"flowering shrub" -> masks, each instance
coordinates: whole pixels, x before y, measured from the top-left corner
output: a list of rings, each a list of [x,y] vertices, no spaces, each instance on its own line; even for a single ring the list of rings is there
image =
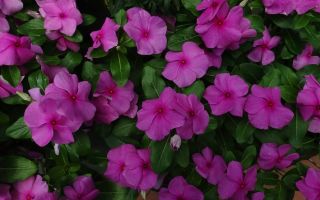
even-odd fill
[[[0,200],[91,200],[95,199],[134,200],[138,198],[151,199],[148,195],[150,191],[154,192],[159,200],[201,200],[230,199],[234,200],[293,199],[296,190],[307,200],[320,200],[320,168],[310,158],[318,154],[320,126],[320,34],[320,0],[90,0],[0,0]]]

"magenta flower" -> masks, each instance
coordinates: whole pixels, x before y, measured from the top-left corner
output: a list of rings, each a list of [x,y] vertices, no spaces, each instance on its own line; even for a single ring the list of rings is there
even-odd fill
[[[129,144],[124,144],[116,148],[111,149],[108,153],[107,155],[108,163],[107,168],[104,174],[104,176],[105,176],[112,181],[117,183],[123,186],[130,186],[127,182],[125,175],[124,177],[124,173],[128,168],[128,162],[130,161],[128,158],[129,155],[132,156],[131,152],[132,153],[136,153],[136,149],[133,145]],[[132,159],[136,159],[136,155],[135,157],[131,157]]]
[[[65,38],[60,32],[56,31],[51,31],[46,33],[47,36],[50,40],[55,41],[56,39],[57,43],[56,46],[58,50],[62,51],[66,51],[68,49],[73,50],[71,51],[78,52],[80,49],[80,47],[78,43],[72,42],[66,39]]]
[[[202,150],[202,154],[198,153],[193,154],[192,159],[196,166],[196,171],[211,184],[216,185],[224,178],[224,174],[227,167],[225,162],[222,157],[217,155],[213,155],[213,153],[211,149],[207,147]]]
[[[4,14],[0,12],[0,33],[7,32],[9,32],[10,28],[9,24]]]
[[[147,100],[142,103],[142,108],[137,114],[138,121],[137,122],[137,128],[143,131],[145,131],[148,137],[153,140],[161,140],[165,138],[169,134],[172,129],[177,128],[183,126],[185,121],[184,116],[180,114],[174,110],[175,102],[175,96],[176,94],[174,90],[168,87],[163,91],[158,99]]]
[[[37,0],[37,2],[40,7],[40,12],[45,21],[44,22],[44,28],[48,31],[58,31],[66,35],[71,36],[75,33],[77,25],[81,24],[82,22],[82,17],[80,11],[77,9],[75,0],[58,0],[54,1],[48,0],[40,1],[42,0]]]
[[[252,194],[252,200],[264,200],[265,198],[265,196],[263,192],[254,192],[256,193]]]
[[[309,168],[307,172],[306,177],[296,182],[296,185],[299,190],[307,200],[315,200],[319,199],[320,195],[320,171],[317,170],[312,168]]]
[[[32,59],[35,55],[35,53],[33,50],[34,46],[31,43],[31,41],[29,37],[18,37],[14,35],[12,35],[8,33],[0,33],[0,66],[3,65],[22,65],[26,63]]]
[[[299,158],[299,154],[297,153],[288,154],[292,146],[288,144],[284,144],[279,146],[277,144],[271,143],[264,143],[261,147],[259,156],[258,161],[259,167],[263,169],[268,170],[275,168],[281,169],[285,169],[291,165],[293,161]]]
[[[221,67],[222,61],[222,55],[224,51],[224,49],[213,49],[212,52],[206,52],[208,59],[209,63],[209,67],[214,67],[219,69]]]
[[[313,56],[313,46],[311,44],[307,44],[305,48],[300,55],[297,56],[293,61],[293,68],[297,70],[299,70],[308,65],[316,65],[320,64],[320,57],[318,56]]]
[[[255,41],[253,45],[254,49],[248,54],[248,57],[251,61],[256,62],[262,62],[262,65],[267,65],[271,63],[275,60],[275,56],[273,51],[270,50],[275,47],[279,44],[280,40],[280,37],[276,36],[271,37],[269,32],[267,28],[266,27],[263,33],[263,37],[262,38]]]
[[[312,75],[309,75],[305,77],[306,79],[306,83],[302,91],[299,92],[297,98],[297,104],[302,117],[305,121],[311,119],[308,130],[311,132],[316,133],[320,133],[320,92],[319,94],[320,89],[320,85],[316,78]]]
[[[11,15],[19,11],[23,8],[23,4],[21,0],[0,0],[0,10],[3,14],[7,15]]]
[[[262,0],[262,2],[265,7],[265,12],[268,14],[281,14],[288,15],[293,12],[295,8],[295,4],[296,3],[292,2],[296,0]]]
[[[209,122],[209,116],[203,105],[194,94],[189,95],[177,94],[176,95],[176,103],[175,110],[185,118],[185,122],[183,126],[176,128],[176,130],[177,134],[182,137],[181,138],[186,140],[191,139],[194,134],[198,135],[203,134],[208,126]]]
[[[138,189],[144,191],[151,189],[156,185],[158,177],[156,173],[152,170],[151,166],[151,162],[150,159],[151,153],[150,149],[141,149],[134,152],[129,152],[126,159],[127,170],[124,171],[124,175],[128,184],[133,188]]]
[[[254,190],[255,188],[256,183],[257,179],[257,167],[253,166],[249,168],[249,170],[248,168],[244,176],[242,167],[240,162],[235,161],[231,161],[228,165],[227,172],[225,178],[221,180],[219,184],[218,185],[218,192],[221,199],[246,199],[246,197],[247,193]]]
[[[250,35],[249,32],[252,33],[251,29],[245,30],[245,28],[251,28],[245,25],[250,25],[250,21],[249,21],[243,17],[243,8],[239,6],[234,7],[229,11],[228,6],[221,6],[216,15],[212,20],[204,24],[197,24],[195,30],[201,37],[205,44],[209,48],[220,48],[224,49],[229,47],[233,49],[237,46],[237,43],[243,42],[242,38],[243,39]]]
[[[202,14],[197,18],[197,24],[204,24],[214,19],[221,7],[227,7],[228,9],[228,4],[226,0],[202,0],[202,2],[196,6],[197,10],[200,11],[204,10]]]
[[[19,85],[15,87],[12,86],[0,76],[0,98],[5,98],[10,96],[16,94],[16,92],[21,92],[23,91],[23,87],[21,83],[17,84]]]
[[[50,82],[52,82],[53,81],[55,76],[61,72],[69,73],[68,72],[68,71],[65,67],[57,66],[50,66],[43,62],[39,56],[36,56],[36,59],[38,63],[39,63],[41,67],[41,71],[47,76]]]
[[[86,81],[78,82],[77,75],[69,73],[62,71],[56,75],[52,84],[49,84],[45,90],[46,97],[64,102],[62,104],[65,108],[69,116],[82,123],[83,122],[91,120],[94,116],[96,110],[94,105],[90,102],[88,98],[91,88],[90,83]]]
[[[310,0],[306,1],[302,0],[295,0],[295,9],[299,15],[300,15],[304,14],[310,10],[314,9],[315,7],[316,9],[317,4],[317,0]]]
[[[0,200],[10,200],[12,199],[10,191],[10,185],[2,184],[0,184]]]
[[[246,100],[245,96],[248,92],[249,88],[243,79],[237,75],[231,75],[228,73],[217,74],[214,81],[214,85],[208,87],[205,91],[204,98],[209,102],[211,109],[212,114],[218,116],[230,112],[232,115],[241,117],[243,114],[243,108]]]
[[[118,86],[113,80],[109,72],[105,71],[100,74],[95,93],[93,95],[94,97],[93,102],[97,109],[95,117],[98,121],[109,124],[113,121],[117,119],[120,115],[124,115],[133,118],[135,117],[137,111],[137,107],[136,105],[138,98],[134,91],[134,86],[132,82],[128,80],[127,84],[122,87]]]
[[[163,19],[156,16],[152,16],[146,11],[141,8],[134,7],[127,11],[128,21],[124,28],[125,31],[128,35],[131,38],[135,41],[138,50],[138,54],[145,55],[160,54],[166,47],[167,42],[166,35],[167,27]]]
[[[188,184],[182,176],[178,176],[171,180],[168,186],[168,190],[167,188],[161,188],[160,192],[159,193],[159,200],[201,200],[205,199],[203,194],[199,189],[192,185]]]
[[[24,115],[24,119],[26,124],[31,130],[32,138],[35,142],[35,143],[41,147],[45,146],[51,141],[57,144],[67,144],[73,142],[74,140],[72,133],[79,129],[81,124],[78,122],[70,120],[66,112],[61,105],[62,103],[52,99],[45,98],[38,102],[34,102],[29,105],[25,111]]]
[[[167,79],[172,81],[180,87],[186,87],[191,85],[196,79],[204,76],[209,66],[209,62],[208,58],[203,49],[199,48],[197,44],[193,42],[185,42],[182,47],[182,52],[171,52],[171,51],[166,54],[166,59],[168,63],[165,68],[162,74]]]
[[[43,196],[48,194],[48,187],[47,183],[43,181],[42,177],[38,175],[30,177],[27,179],[22,181],[16,182],[13,186],[14,189],[12,195],[13,198],[11,199],[18,200],[28,200],[32,199],[39,200],[43,200]]]
[[[64,193],[68,200],[94,200],[99,194],[99,190],[96,189],[93,181],[92,177],[88,176],[78,176],[73,183],[72,186],[68,186],[64,187]]]
[[[114,47],[116,47],[118,44],[118,39],[116,33],[120,26],[113,21],[112,19],[108,18],[107,17],[101,29],[97,31],[92,32],[90,35],[93,41],[93,46],[89,48],[87,55],[89,55],[87,57],[91,58],[91,53],[93,50],[102,46],[104,51],[107,52]]]
[[[251,91],[252,93],[248,96],[247,101],[245,106],[245,110],[248,114],[250,123],[256,128],[261,129],[268,129],[269,127],[273,128],[280,129],[289,124],[292,119],[294,115],[292,111],[288,108],[282,105],[281,100],[281,95],[280,88],[276,87],[272,88],[265,88],[257,85],[253,85]]]

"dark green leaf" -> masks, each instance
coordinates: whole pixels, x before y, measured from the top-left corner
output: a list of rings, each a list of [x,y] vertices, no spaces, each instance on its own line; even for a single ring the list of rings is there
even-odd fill
[[[47,76],[43,74],[41,70],[38,70],[29,75],[28,79],[30,87],[31,88],[39,88],[43,90],[44,91],[47,86],[49,82],[48,78]]]
[[[6,131],[6,135],[12,138],[17,139],[27,139],[31,138],[31,134],[29,129],[26,125],[24,121],[24,117],[21,117],[14,123],[9,127],[8,127]]]
[[[5,66],[7,67],[1,67],[1,74],[4,79],[9,82],[12,86],[16,87],[20,82],[20,71],[18,67],[14,66],[7,66],[9,67]]]
[[[190,86],[188,87],[183,89],[183,92],[186,94],[192,94],[196,95],[200,100],[202,96],[205,89],[205,85],[204,85],[203,81],[199,80],[195,82]]]
[[[305,15],[296,15],[293,19],[293,28],[297,30],[298,29],[304,28],[304,27],[308,25],[311,19],[310,16],[303,14]]]
[[[184,168],[188,167],[190,159],[190,155],[188,143],[183,142],[180,148],[176,154],[176,155],[175,159],[178,164],[182,167]]]
[[[289,86],[280,86],[281,90],[281,95],[284,100],[288,103],[295,103],[296,101],[297,95],[299,91],[297,87]]]
[[[127,20],[126,11],[122,9],[121,9],[116,13],[115,18],[115,22],[120,25],[122,26],[126,24],[127,22]]]
[[[252,27],[258,31],[261,32],[265,31],[264,30],[264,22],[262,17],[258,15],[251,15],[247,17],[251,22]]]
[[[280,83],[280,77],[281,73],[280,70],[279,70],[275,68],[270,68],[266,75],[264,75],[260,83],[260,85],[267,87],[271,87],[278,86]]]
[[[241,144],[250,142],[252,140],[253,134],[255,130],[250,124],[248,121],[248,120],[245,119],[238,123],[237,126],[234,136],[237,142],[237,143]]]
[[[182,3],[185,8],[195,15],[198,15],[198,13],[196,9],[196,7],[200,2],[202,0],[181,0]]]
[[[73,72],[74,68],[78,66],[82,61],[82,55],[79,53],[74,52],[71,52],[67,53],[67,54],[62,61],[61,65],[66,67],[70,72]]]
[[[165,82],[157,75],[156,70],[148,66],[147,66],[143,68],[142,86],[143,90],[146,97],[147,98],[154,98],[159,97],[160,93],[161,93],[165,86]]]
[[[17,32],[23,35],[36,36],[44,35],[45,34],[44,23],[42,19],[33,19],[22,25],[17,28]]]
[[[72,36],[65,36],[66,39],[72,42],[79,43],[83,41],[83,37],[80,31],[76,31],[76,33]]]
[[[249,146],[245,149],[245,150],[243,154],[241,159],[241,163],[242,165],[245,169],[249,167],[254,163],[257,153],[256,147],[253,145]]]
[[[83,25],[87,26],[92,24],[96,21],[96,17],[92,15],[86,14],[82,14],[83,16]]]
[[[280,70],[281,76],[281,82],[283,85],[287,85],[295,87],[297,87],[299,80],[297,76],[293,70],[286,66],[282,65],[278,63],[276,63],[275,66]]]
[[[200,39],[198,35],[194,30],[194,26],[191,26],[184,29],[179,30],[169,37],[168,42],[168,46],[169,50],[176,51],[181,51],[182,45],[184,43],[188,41],[192,41],[198,43],[200,42]]]
[[[16,182],[17,181],[24,180],[29,177],[35,174],[37,170],[37,167],[35,163],[23,157],[17,156],[2,156],[4,157],[0,157],[0,175],[1,173],[0,180],[1,182],[12,183]]]
[[[136,122],[134,120],[126,118],[121,118],[123,119],[118,120],[114,126],[112,130],[112,134],[119,137],[127,137],[134,133],[137,129],[136,128]]]
[[[122,86],[126,84],[128,80],[130,73],[131,66],[127,59],[127,57],[123,54],[117,51],[113,54],[110,60],[110,69],[113,77],[117,82],[120,86]]]
[[[155,141],[152,141],[151,144],[151,161],[152,169],[157,173],[161,173],[165,171],[171,164],[173,160],[174,154],[174,153],[170,145],[170,137],[168,137],[164,140],[159,142]]]
[[[75,143],[71,144],[71,148],[80,156],[83,156],[88,155],[91,149],[91,145],[90,140],[87,133],[80,133],[75,136]]]
[[[96,48],[98,49],[94,49],[91,53],[91,57],[94,58],[102,58],[108,55],[107,54],[102,48]]]

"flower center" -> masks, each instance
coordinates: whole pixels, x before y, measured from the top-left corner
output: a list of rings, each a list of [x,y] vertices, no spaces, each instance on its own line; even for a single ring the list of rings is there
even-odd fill
[[[164,109],[162,108],[158,108],[157,111],[158,114],[162,114],[164,111]]]
[[[143,169],[149,169],[149,163],[144,163],[143,165]]]
[[[72,95],[71,94],[70,99],[73,101],[77,100],[77,96],[76,95]]]
[[[206,165],[207,168],[211,168],[212,166],[210,162],[209,161]]]
[[[103,35],[103,33],[101,32],[99,32],[96,37],[97,41],[98,40],[102,39]]]
[[[123,162],[120,166],[120,170],[122,173],[125,169],[125,164]]]
[[[316,110],[320,111],[320,105],[317,105],[316,108]]]
[[[264,44],[260,47],[263,49],[268,49],[268,45],[266,44]]]
[[[142,34],[143,38],[149,38],[149,35],[150,37],[149,31],[143,31]]]
[[[177,197],[177,199],[175,200],[186,200],[182,197],[181,196]]]
[[[216,8],[218,5],[218,3],[217,2],[213,2],[211,6],[212,8]]]
[[[31,195],[29,194],[28,194],[27,193],[26,200],[31,200],[35,198]]]
[[[229,92],[225,92],[224,95],[225,98],[230,98],[231,97],[231,93]]]
[[[218,26],[222,26],[224,23],[224,21],[220,19],[219,18],[216,22],[216,23]]]
[[[186,61],[187,60],[184,59],[180,60],[180,64],[183,65],[187,64],[186,63]]]
[[[240,187],[241,189],[245,188],[245,183],[243,182],[241,182]]]
[[[21,46],[20,41],[16,41],[14,45],[15,47],[19,48]]]
[[[195,112],[193,111],[189,111],[189,115],[190,117],[194,117],[195,116]]]
[[[50,122],[52,126],[56,126],[57,125],[57,121],[55,120],[51,120],[51,122]]]
[[[267,107],[272,108],[274,107],[274,103],[272,101],[268,101],[267,103]]]
[[[115,91],[113,90],[115,89],[109,89],[108,92],[109,95],[113,95]]]
[[[60,13],[59,16],[61,18],[66,18],[66,17],[65,13]]]

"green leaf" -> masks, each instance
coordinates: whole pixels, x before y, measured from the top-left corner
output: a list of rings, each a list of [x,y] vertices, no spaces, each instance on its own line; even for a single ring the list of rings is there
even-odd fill
[[[268,72],[263,77],[260,83],[260,85],[267,87],[271,87],[278,86],[280,83],[280,74],[281,76],[280,70],[279,70],[275,68],[270,68]]]
[[[92,15],[86,14],[82,14],[83,18],[83,24],[84,26],[88,26],[92,24],[96,21],[96,17]]]
[[[151,60],[144,64],[144,66],[148,66],[151,67],[156,70],[159,75],[161,74],[167,62],[162,58],[155,58]]]
[[[84,156],[89,154],[91,149],[91,145],[90,140],[88,134],[85,133],[75,134],[75,143],[71,144],[71,148],[80,156]]]
[[[299,79],[294,71],[288,67],[278,63],[276,63],[275,66],[280,70],[281,76],[281,83],[285,85],[294,86],[292,87],[297,87],[299,82]]]
[[[187,94],[189,94],[187,95],[192,94],[196,95],[200,100],[203,94],[205,89],[205,85],[204,85],[203,81],[199,80],[197,81],[190,86],[186,88],[183,89],[183,93]]]
[[[96,48],[98,49],[94,49],[91,53],[91,57],[94,58],[102,58],[108,55],[107,54],[102,48]]]
[[[83,37],[80,31],[76,31],[76,33],[72,36],[64,36],[66,39],[72,42],[79,43],[83,41]]]
[[[288,50],[293,53],[296,54],[300,54],[304,46],[304,42],[300,41],[299,38],[298,34],[294,32],[290,31],[285,31],[285,33],[283,37],[285,42],[285,44]]]
[[[45,64],[50,65],[58,65],[62,62],[61,61],[58,55],[51,56],[43,55],[41,57],[41,62],[42,60]]]
[[[257,153],[256,147],[253,145],[249,146],[245,149],[245,150],[243,154],[241,159],[241,163],[242,165],[245,169],[249,167],[254,163]]]
[[[9,116],[5,113],[1,111],[0,112],[0,125],[6,124],[10,122],[10,120]]]
[[[303,146],[303,140],[307,132],[309,123],[304,121],[301,117],[298,111],[298,109],[296,109],[294,118],[291,122],[287,127],[283,129],[283,132],[289,137],[289,141],[291,145],[292,145],[296,148],[302,148]]]
[[[261,172],[259,173],[258,174],[258,181],[261,182],[266,185],[276,185],[279,181],[278,175],[273,172]]]
[[[251,141],[252,141],[253,134],[255,130],[249,123],[248,120],[244,119],[245,120],[241,120],[241,122],[237,124],[237,127],[234,136],[237,142],[237,143],[241,144],[248,143]]]
[[[31,134],[29,129],[26,125],[24,121],[24,117],[21,117],[9,127],[8,127],[6,131],[6,135],[12,138],[17,139],[27,139],[31,138]]]
[[[248,82],[251,83],[256,83],[260,81],[264,74],[263,69],[262,67],[256,64],[250,63],[243,63],[238,66],[238,70],[234,73],[238,74]]]
[[[17,32],[23,35],[36,36],[45,35],[44,23],[42,19],[33,19],[25,23],[17,28]]]
[[[29,75],[28,79],[30,87],[31,88],[39,88],[43,90],[44,91],[47,86],[49,82],[49,80],[47,76],[43,74],[41,70],[38,70]]]
[[[33,175],[37,172],[37,167],[35,163],[23,157],[17,156],[2,156],[4,157],[0,157],[0,175],[1,173],[0,180],[1,182],[12,183],[19,181],[24,180]]]
[[[91,62],[86,61],[83,66],[81,75],[82,79],[89,81],[92,85],[95,85],[99,78],[100,72],[98,66],[96,66]]]
[[[165,86],[165,82],[157,75],[156,70],[151,67],[147,66],[143,69],[142,83],[142,87],[144,92],[144,94],[146,97],[147,98],[154,98],[159,97],[159,96],[164,88]]]
[[[188,143],[184,142],[182,143],[180,148],[176,154],[176,155],[175,159],[179,166],[183,167],[184,168],[188,167],[190,160],[190,153]]]
[[[4,79],[10,83],[10,85],[14,86],[14,87],[18,86],[18,85],[20,82],[20,71],[18,67],[14,66],[10,66],[6,67],[1,67],[1,74]]]
[[[170,142],[170,137],[168,137],[164,140],[159,142],[155,141],[152,141],[151,144],[151,161],[152,169],[157,173],[161,173],[165,171],[165,170],[169,168],[173,160],[174,154],[173,150],[171,149]]]
[[[123,119],[118,120],[114,126],[112,130],[112,134],[119,137],[127,137],[134,133],[136,130],[137,132],[136,126],[136,122],[134,120],[126,118],[121,118]]]
[[[264,22],[262,17],[258,15],[250,15],[246,17],[251,21],[251,26],[255,29],[260,32],[263,32],[264,30]]]
[[[181,0],[182,3],[184,7],[196,16],[198,15],[198,13],[196,9],[196,6],[202,1],[200,0]]]
[[[199,35],[194,31],[194,26],[192,26],[179,30],[169,37],[168,42],[168,46],[169,50],[176,51],[181,51],[182,47],[182,44],[188,41],[192,41],[197,43],[201,42],[200,41]]]
[[[122,26],[126,24],[127,23],[127,19],[126,12],[124,9],[121,9],[116,13],[115,18],[115,22],[120,25]]]
[[[306,41],[312,44],[315,49],[319,49],[320,47],[320,42],[319,44],[320,39],[320,35],[318,30],[313,26],[309,25],[300,30],[299,29],[299,33],[302,39],[303,39],[305,43]],[[300,52],[302,48],[303,47],[301,47]],[[297,55],[299,53],[298,51]]]
[[[300,175],[296,174],[288,174],[290,175],[286,175],[283,179],[284,184],[289,188],[294,190],[295,188],[296,182],[300,179]]]
[[[293,19],[293,28],[297,30],[301,29],[308,25],[311,19],[311,17],[305,14],[303,15],[296,15]]]
[[[114,53],[110,59],[110,69],[113,77],[117,82],[120,86],[122,86],[126,84],[128,80],[130,73],[131,66],[130,65],[129,61],[128,61],[126,56],[121,53],[117,51],[117,52]]]
[[[67,53],[67,54],[62,61],[61,65],[66,67],[70,72],[73,72],[74,68],[79,65],[82,61],[82,59],[83,59],[81,54],[79,53],[74,52],[71,52]]]
[[[297,93],[298,95],[299,89],[296,87],[290,86],[284,85],[286,86],[280,86],[281,91],[281,95],[284,100],[288,103],[296,103]]]

